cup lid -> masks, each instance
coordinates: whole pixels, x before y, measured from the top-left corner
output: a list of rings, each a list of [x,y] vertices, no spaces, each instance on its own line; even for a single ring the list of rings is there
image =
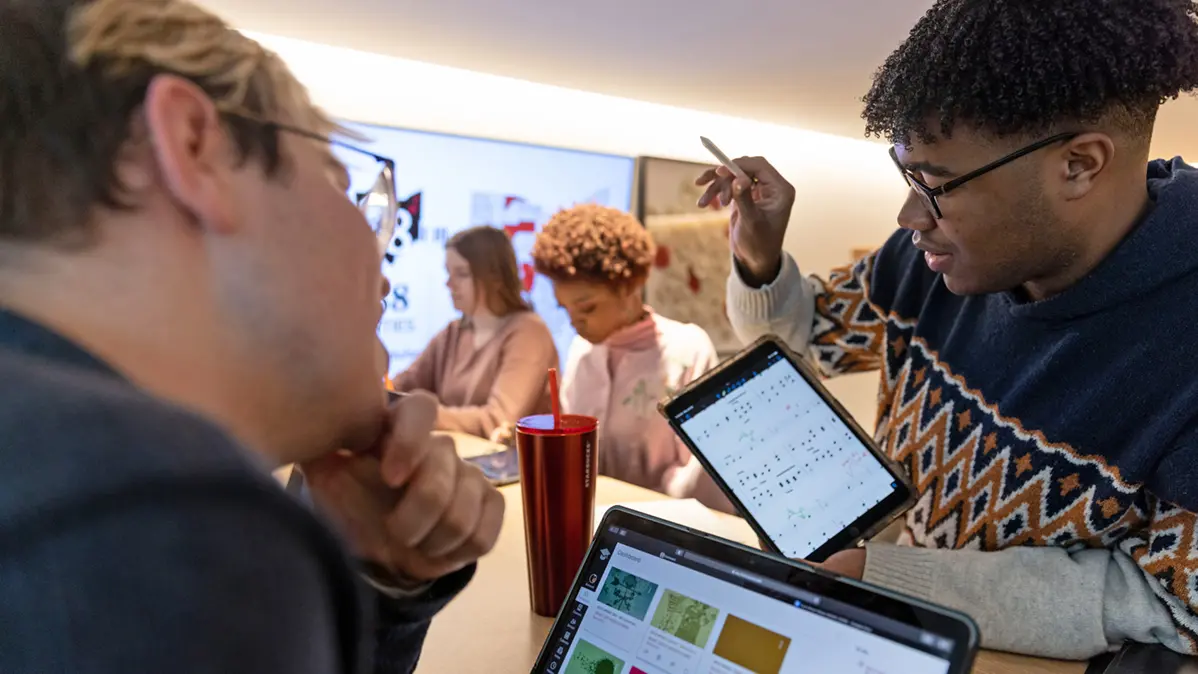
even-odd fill
[[[553,414],[541,414],[521,418],[517,424],[517,431],[541,435],[569,435],[585,433],[595,431],[598,425],[598,419],[592,416],[572,414],[562,414],[560,427],[555,427]]]

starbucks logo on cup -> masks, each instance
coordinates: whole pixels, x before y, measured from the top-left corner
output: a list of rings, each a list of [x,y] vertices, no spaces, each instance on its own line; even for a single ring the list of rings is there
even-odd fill
[[[584,441],[584,486],[588,489],[591,485],[591,477],[589,468],[592,462],[591,456],[592,454],[592,445],[590,441]]]

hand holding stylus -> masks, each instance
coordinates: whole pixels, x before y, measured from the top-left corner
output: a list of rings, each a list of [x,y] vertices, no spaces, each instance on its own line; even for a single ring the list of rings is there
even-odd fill
[[[786,229],[795,200],[795,190],[768,161],[760,157],[743,157],[728,163],[744,174],[740,178],[726,165],[706,170],[697,180],[695,184],[708,187],[697,203],[701,208],[714,204],[731,205],[731,222],[730,239],[733,253],[740,264],[749,285],[762,286],[777,277]]]

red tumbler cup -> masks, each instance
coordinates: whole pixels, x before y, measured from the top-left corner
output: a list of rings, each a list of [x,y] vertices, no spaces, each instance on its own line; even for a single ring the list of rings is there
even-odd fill
[[[551,617],[557,614],[583,561],[592,536],[597,472],[597,419],[589,416],[565,414],[555,426],[553,415],[538,415],[524,418],[518,422],[516,435],[521,477],[531,606],[534,614]]]

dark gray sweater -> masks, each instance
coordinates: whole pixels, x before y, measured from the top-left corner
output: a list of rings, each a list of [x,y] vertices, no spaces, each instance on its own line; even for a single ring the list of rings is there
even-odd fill
[[[386,600],[362,585],[334,537],[306,508],[286,495],[253,457],[211,423],[145,393],[73,344],[19,317],[0,311],[0,671],[6,674],[251,673],[409,672],[413,669],[431,616],[469,581],[473,568],[439,581],[424,596],[404,601]]]

